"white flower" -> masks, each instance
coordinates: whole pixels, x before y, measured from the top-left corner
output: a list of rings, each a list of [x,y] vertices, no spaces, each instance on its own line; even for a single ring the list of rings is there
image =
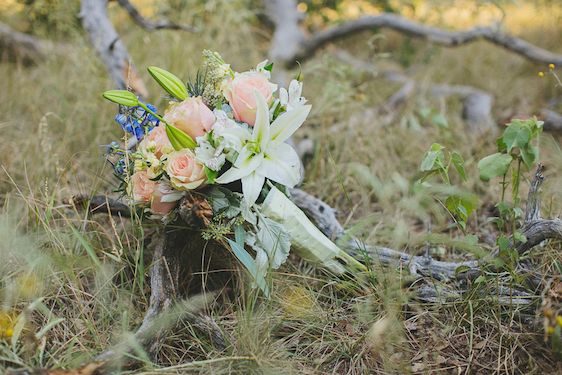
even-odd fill
[[[290,111],[306,103],[306,99],[301,96],[303,83],[293,79],[290,83],[288,92],[285,88],[280,88],[279,94],[279,98],[281,105],[285,106],[287,111]]]
[[[269,107],[263,95],[256,91],[257,109],[256,120],[251,137],[242,148],[232,168],[227,171],[215,181],[223,185],[240,179],[245,200],[250,205],[254,204],[260,193],[266,178],[289,187],[295,186],[301,178],[301,167],[300,160],[295,150],[285,142],[303,123],[310,112],[311,105],[304,105],[282,114],[271,124],[269,118]]]
[[[223,147],[216,148],[212,146],[210,142],[205,138],[208,136],[203,136],[201,137],[197,137],[197,143],[198,145],[195,149],[196,160],[204,165],[208,168],[214,171],[219,171],[225,163],[226,157],[223,152]]]
[[[240,152],[245,142],[252,137],[248,128],[237,123],[228,117],[224,111],[215,111],[216,117],[216,121],[212,128],[212,134],[215,144],[219,144],[224,148],[225,153],[229,154]]]

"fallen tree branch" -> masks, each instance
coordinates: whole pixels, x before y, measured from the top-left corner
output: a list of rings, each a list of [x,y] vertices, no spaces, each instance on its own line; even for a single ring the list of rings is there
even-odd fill
[[[316,51],[322,48],[327,44],[337,40],[360,32],[377,28],[387,28],[415,37],[425,39],[433,43],[449,47],[457,47],[480,40],[485,40],[502,47],[529,60],[545,64],[562,64],[562,55],[554,53],[536,46],[522,39],[503,33],[496,27],[477,27],[461,31],[449,31],[415,22],[394,14],[385,13],[375,16],[366,16],[359,19],[345,22],[341,24],[316,33],[302,42],[298,51],[290,60],[283,60],[288,63],[305,60],[312,56]]]
[[[137,24],[148,31],[163,30],[163,29],[178,30],[193,32],[198,31],[195,27],[188,25],[179,24],[165,20],[156,21],[152,21],[148,20],[142,16],[138,10],[130,1],[126,0],[117,0],[120,6],[127,11],[129,15],[133,20]]]
[[[441,97],[458,96],[462,102],[462,117],[466,122],[472,132],[478,134],[493,133],[497,132],[494,119],[492,115],[493,101],[493,96],[485,91],[469,86],[463,85],[431,84],[428,88],[429,93],[434,97]],[[332,53],[337,59],[358,69],[381,77],[389,81],[401,84],[401,88],[391,96],[379,108],[371,109],[354,116],[348,121],[351,123],[359,122],[366,117],[371,118],[378,117],[384,119],[383,124],[385,125],[393,122],[400,106],[406,102],[416,91],[419,84],[412,78],[393,70],[376,71],[372,65],[356,58],[346,51],[339,49]],[[388,118],[381,117],[384,113],[388,114]]]
[[[562,131],[562,115],[552,110],[548,109],[544,109],[540,112],[540,116],[544,122],[543,129],[546,131]]]
[[[103,195],[88,196],[86,195],[74,195],[67,203],[77,208],[86,209],[90,214],[105,213],[122,217],[131,217],[131,209],[127,204],[123,203],[116,199]]]
[[[535,173],[528,195],[525,218],[522,232],[526,239],[525,242],[517,244],[517,251],[521,254],[531,249],[542,242],[548,239],[562,239],[562,220],[558,219],[542,219],[540,212],[540,189],[544,181],[544,166],[539,164]]]
[[[107,12],[107,0],[81,0],[81,8],[79,16],[82,20],[82,24],[89,37],[91,44],[98,54],[103,62],[111,78],[119,89],[130,89],[143,98],[148,96],[147,89],[133,64],[124,44],[121,40],[113,25],[109,19]]]
[[[31,64],[43,59],[53,47],[52,43],[43,40],[27,34],[19,32],[13,29],[5,23],[0,22],[0,56],[3,60],[21,62],[25,64]]]

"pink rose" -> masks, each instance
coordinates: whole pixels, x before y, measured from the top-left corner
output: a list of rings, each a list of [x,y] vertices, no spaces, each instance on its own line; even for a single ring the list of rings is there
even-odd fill
[[[131,176],[130,182],[133,199],[135,203],[149,203],[154,192],[156,188],[156,182],[151,180],[150,179],[146,171],[138,171]]]
[[[195,160],[195,154],[189,149],[185,149],[173,152],[168,155],[168,159],[166,165],[166,172],[167,172],[173,187],[179,190],[191,190],[197,188],[205,182],[206,177],[204,171],[204,166]]]
[[[145,152],[152,152],[158,159],[165,153],[172,151],[173,147],[170,142],[166,133],[165,124],[161,124],[157,126],[148,133],[139,144],[139,149]]]
[[[215,117],[212,111],[205,105],[200,97],[193,98],[191,97],[179,103],[172,103],[170,107],[163,117],[165,121],[173,125],[187,134],[194,140],[198,137],[203,135],[210,130],[215,121]]]
[[[244,122],[251,126],[255,123],[257,107],[256,99],[254,90],[256,90],[262,94],[268,103],[271,102],[273,92],[277,89],[277,85],[271,83],[263,73],[253,71],[236,74],[235,78],[229,81],[224,91],[225,96],[233,110],[234,116],[236,120]]]
[[[152,196],[151,207],[151,212],[158,215],[166,215],[174,209],[178,203],[177,197],[171,198],[175,193],[173,189],[166,183],[158,183],[154,191]],[[167,200],[174,200],[170,201]]]

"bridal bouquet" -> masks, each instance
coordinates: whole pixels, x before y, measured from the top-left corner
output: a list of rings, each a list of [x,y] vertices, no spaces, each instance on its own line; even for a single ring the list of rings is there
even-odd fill
[[[116,141],[109,145],[110,160],[121,183],[118,190],[126,194],[134,205],[142,208],[151,218],[168,222],[173,220],[178,202],[187,195],[198,194],[208,201],[212,209],[212,217],[202,235],[227,244],[232,252],[251,274],[256,284],[265,294],[269,293],[265,277],[269,269],[276,269],[285,262],[292,243],[302,257],[320,263],[337,273],[345,272],[342,264],[361,266],[322,234],[287,197],[288,191],[301,181],[302,173],[300,160],[294,149],[286,142],[305,121],[311,109],[302,94],[302,83],[297,79],[291,81],[288,89],[278,87],[269,80],[273,64],[264,61],[251,70],[242,73],[236,72],[215,52],[203,51],[204,63],[193,81],[186,83],[170,72],[156,67],[148,68],[149,73],[168,94],[169,104],[165,111],[159,112],[156,107],[139,99],[134,93],[123,90],[111,90],[102,94],[105,98],[120,105],[120,113],[114,118],[125,132],[124,148]]]

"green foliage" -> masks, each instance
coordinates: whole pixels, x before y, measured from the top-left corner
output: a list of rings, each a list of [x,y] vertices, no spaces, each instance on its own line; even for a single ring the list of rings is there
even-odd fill
[[[205,92],[207,71],[203,72],[200,70],[198,70],[195,75],[195,79],[187,82],[187,91],[191,97],[203,97]]]
[[[499,251],[499,256],[508,270],[513,273],[519,258],[519,254],[516,249],[516,244],[526,242],[526,238],[517,230],[519,222],[523,215],[520,205],[519,189],[522,177],[521,172],[522,165],[530,169],[538,158],[538,149],[534,142],[541,134],[543,122],[534,118],[525,120],[515,119],[508,124],[502,135],[496,141],[498,152],[485,157],[479,161],[478,166],[481,180],[488,181],[496,177],[502,177],[502,187],[501,200],[496,206],[499,213],[499,217],[491,219],[498,227],[502,233],[497,240],[497,244]],[[507,177],[511,170],[511,201],[506,200],[507,187],[509,183]],[[507,236],[511,235],[512,239]]]
[[[43,37],[58,37],[56,36],[66,37],[76,33],[76,30],[80,28],[80,21],[78,17],[80,10],[80,2],[75,0],[17,0],[17,2],[23,5],[23,10],[21,15],[26,26],[22,31]]]
[[[478,168],[480,172],[480,179],[484,181],[488,181],[495,177],[502,176],[506,174],[513,159],[511,155],[500,153],[495,153],[484,158],[480,160],[478,164]]]
[[[455,151],[451,152],[447,151],[445,147],[435,142],[426,153],[420,165],[420,170],[423,174],[419,181],[423,182],[435,175],[439,175],[446,185],[452,186],[451,179],[449,172],[451,165],[455,169],[462,182],[466,182],[467,178],[462,155]],[[476,208],[478,200],[473,194],[463,194],[459,192],[450,190],[445,192],[444,205],[447,210],[454,217],[459,228],[465,231],[467,222],[470,215]]]
[[[543,122],[533,118],[526,120],[516,119],[509,123],[504,131],[502,136],[497,140],[498,152],[481,159],[478,165],[480,172],[480,178],[484,181],[488,181],[495,177],[506,175],[513,161],[519,164],[524,163],[527,168],[531,168],[538,156],[538,150],[532,141],[537,139],[542,129]]]

